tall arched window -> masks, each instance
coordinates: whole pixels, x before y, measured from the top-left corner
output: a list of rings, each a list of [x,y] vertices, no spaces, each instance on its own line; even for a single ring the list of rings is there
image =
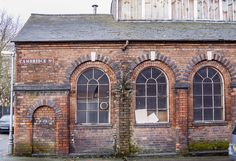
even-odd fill
[[[109,123],[109,81],[107,76],[102,70],[95,68],[89,68],[80,75],[78,79],[77,86],[77,121],[79,124],[86,123],[96,123],[94,124],[103,123]]]
[[[193,97],[194,117],[194,121],[217,121],[222,120],[224,119],[223,114],[223,109],[224,111],[223,104],[223,81],[221,76],[218,71],[211,67],[205,67],[201,69],[195,74],[193,81]]]
[[[147,109],[147,115],[153,114],[154,113],[157,117],[160,123],[161,122],[167,122],[168,120],[168,97],[167,80],[165,74],[160,70],[154,67],[150,67],[140,72],[136,80],[136,109]]]

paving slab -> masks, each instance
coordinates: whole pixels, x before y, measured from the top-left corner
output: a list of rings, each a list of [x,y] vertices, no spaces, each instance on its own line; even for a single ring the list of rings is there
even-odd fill
[[[119,158],[63,158],[41,157],[18,157],[6,156],[2,156],[4,157],[0,157],[0,161],[230,161],[229,157],[227,156],[213,156],[195,157],[182,157],[178,156],[166,157],[137,157]]]

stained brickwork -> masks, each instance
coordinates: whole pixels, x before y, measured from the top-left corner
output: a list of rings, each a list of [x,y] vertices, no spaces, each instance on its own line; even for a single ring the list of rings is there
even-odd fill
[[[34,112],[33,121],[33,130],[32,128],[33,134],[33,139],[32,137],[33,143],[32,142],[33,149],[33,153],[38,154],[55,154],[56,150],[56,122],[55,113],[51,108],[47,107],[40,107]]]
[[[53,140],[55,144],[55,153],[59,155],[78,154],[108,154],[151,153],[174,152],[187,151],[189,142],[196,140],[228,140],[232,126],[235,121],[235,94],[234,69],[236,66],[236,49],[235,44],[231,43],[222,44],[218,43],[176,43],[138,42],[132,42],[124,49],[125,42],[110,43],[106,42],[84,43],[16,43],[17,59],[17,73],[15,91],[16,91],[15,114],[15,125],[14,142],[15,154],[20,155],[30,155],[33,153],[39,153],[33,149],[33,140],[40,140],[41,136],[45,136],[47,132],[36,135],[34,135],[34,119],[40,113],[48,118],[55,113],[55,127],[45,139]],[[102,70],[107,74],[110,84],[110,102],[109,111],[110,122],[106,125],[81,125],[77,124],[77,80],[81,73],[85,70],[94,67]],[[136,92],[135,81],[139,72],[148,67],[155,67],[161,70],[166,74],[168,81],[168,102],[169,122],[165,123],[149,124],[139,125],[135,123],[135,111],[136,107],[135,96]],[[224,79],[224,120],[219,122],[201,123],[194,122],[193,117],[193,105],[192,84],[194,73],[205,66],[211,66],[218,70]],[[22,64],[21,59],[36,59],[38,58],[46,58],[54,60],[50,63],[46,64]],[[213,59],[208,60],[206,55],[209,50],[213,55]],[[91,52],[96,52],[96,57],[95,62],[91,60]],[[149,54],[154,51],[157,57],[152,61]]]

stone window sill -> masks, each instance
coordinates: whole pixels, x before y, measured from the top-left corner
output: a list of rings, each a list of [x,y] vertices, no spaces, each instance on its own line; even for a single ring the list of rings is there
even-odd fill
[[[92,128],[99,129],[107,129],[112,128],[112,125],[110,124],[77,124],[76,126],[79,128],[85,128],[88,129],[86,128],[94,129]]]
[[[170,123],[145,123],[143,124],[135,124],[135,127],[138,128],[169,128],[170,127]]]
[[[213,122],[193,122],[192,125],[195,126],[225,126],[229,123],[226,121],[213,121],[215,122],[211,121]]]

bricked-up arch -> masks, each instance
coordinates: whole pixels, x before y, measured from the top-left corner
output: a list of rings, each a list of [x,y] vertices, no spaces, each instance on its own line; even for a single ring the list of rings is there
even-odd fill
[[[37,101],[32,105],[29,107],[27,114],[27,118],[31,120],[32,121],[34,113],[37,109],[43,106],[47,106],[53,109],[56,115],[57,120],[58,119],[62,117],[62,113],[60,109],[56,104],[54,101],[50,100],[43,99],[38,101]]]
[[[179,82],[181,79],[181,75],[180,71],[174,61],[173,61],[169,58],[168,57],[163,55],[158,52],[155,53],[155,58],[157,58],[153,61],[157,61],[155,60],[162,62],[168,66],[173,72],[175,76],[176,82]],[[135,61],[131,63],[131,71],[135,69],[138,65],[146,61],[150,61],[151,60],[151,56],[150,52],[145,54],[144,54],[139,57],[137,57]]]
[[[185,68],[182,78],[182,80],[188,82],[190,78],[190,75],[195,65],[196,65],[201,62],[206,61],[216,61],[225,67],[229,73],[231,77],[231,82],[236,82],[236,72],[235,68],[229,60],[224,57],[224,55],[217,54],[213,54],[212,59],[213,60],[208,60],[207,58],[207,54],[200,54],[200,55],[193,57],[191,61],[189,61]]]
[[[116,76],[116,79],[119,80],[120,80],[121,76],[121,71],[118,69],[121,69],[117,66],[120,65],[114,62],[116,61],[114,61],[108,57],[103,55],[104,54],[96,54],[95,61],[98,61],[103,63],[107,65],[112,69]],[[69,83],[71,76],[76,68],[80,65],[87,62],[91,61],[91,55],[88,54],[88,55],[81,56],[80,58],[71,63],[71,65],[66,71],[66,82],[64,83]]]

